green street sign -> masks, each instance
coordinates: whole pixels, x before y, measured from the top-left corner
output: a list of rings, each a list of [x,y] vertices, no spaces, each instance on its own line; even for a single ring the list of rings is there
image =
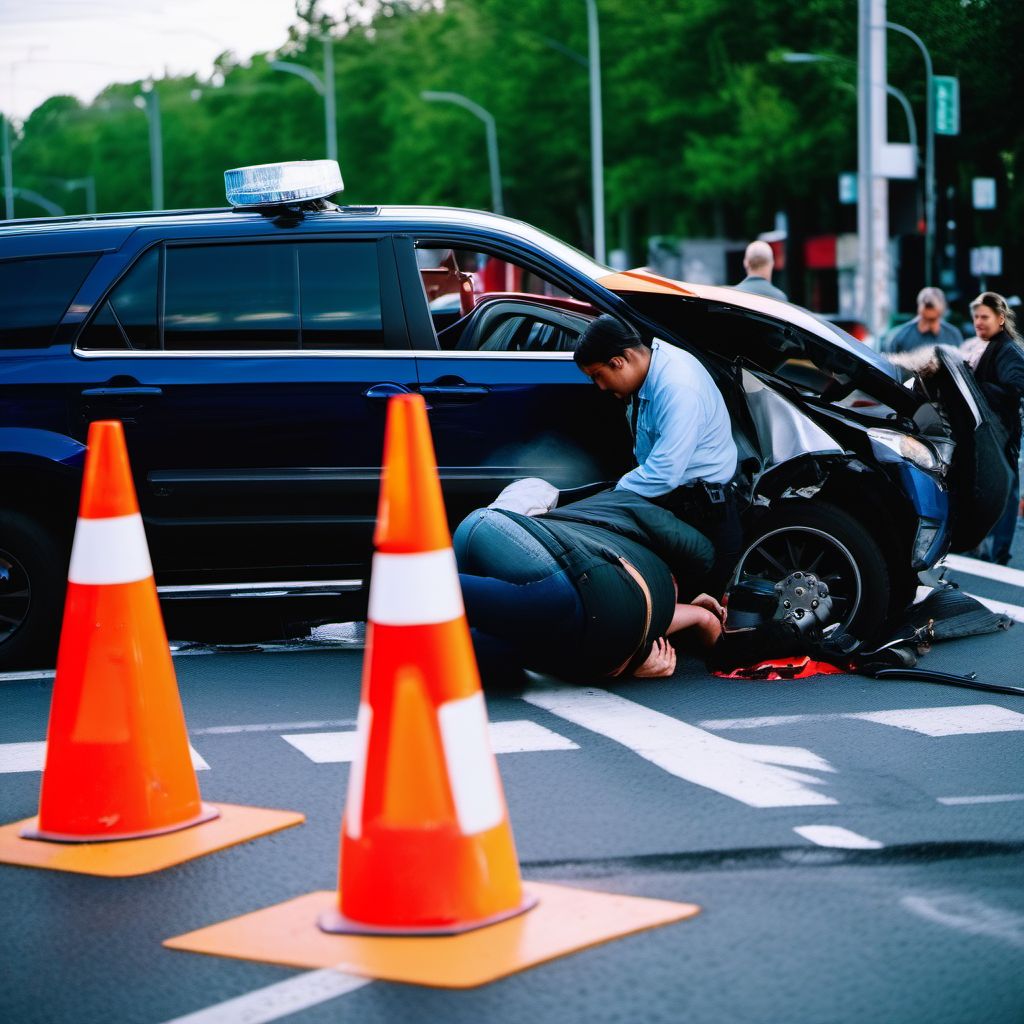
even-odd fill
[[[955,76],[932,76],[933,87],[934,121],[936,134],[954,136],[960,133],[960,124],[959,81]]]

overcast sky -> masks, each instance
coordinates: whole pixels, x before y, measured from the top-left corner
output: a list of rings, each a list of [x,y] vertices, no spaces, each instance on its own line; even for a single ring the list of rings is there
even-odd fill
[[[88,103],[109,83],[167,74],[210,73],[214,57],[228,48],[244,61],[255,53],[276,49],[286,41],[288,28],[295,20],[295,0],[0,0],[0,112],[21,120],[49,96],[69,93]],[[333,4],[328,0],[322,8],[330,13]]]

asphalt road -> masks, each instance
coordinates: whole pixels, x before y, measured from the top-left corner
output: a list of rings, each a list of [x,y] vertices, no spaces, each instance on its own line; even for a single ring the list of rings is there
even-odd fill
[[[342,645],[330,648],[179,655],[176,666],[192,744],[207,767],[198,773],[204,799],[303,811],[307,824],[149,876],[111,880],[0,866],[0,958],[4,966],[0,1019],[21,1022],[167,1022],[190,1014],[190,1022],[329,1021],[672,1022],[1008,1022],[1024,1020],[1024,699],[927,684],[835,676],[783,682],[740,682],[710,678],[700,665],[682,664],[672,681],[633,681],[602,690],[536,687],[522,695],[489,696],[488,709],[524,877],[606,891],[698,903],[701,916],[584,951],[476,990],[446,991],[204,956],[161,948],[162,939],[335,884],[340,817],[348,771],[342,752],[357,709],[361,651]],[[0,822],[34,814],[40,782],[31,762],[45,733],[50,684],[45,677],[0,682]],[[922,665],[1024,686],[1024,626],[1008,632],[936,645]],[[966,574],[951,572],[971,592],[1024,614],[1022,578]]]

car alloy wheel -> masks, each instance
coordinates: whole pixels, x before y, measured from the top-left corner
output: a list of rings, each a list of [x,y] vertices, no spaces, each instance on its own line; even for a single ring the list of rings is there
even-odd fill
[[[0,644],[4,643],[20,628],[27,618],[31,599],[31,586],[27,572],[15,556],[0,547]]]
[[[827,584],[833,603],[833,621],[839,621],[843,630],[848,630],[861,607],[863,588],[861,573],[852,552],[835,537],[819,529],[807,526],[793,525],[778,528],[765,533],[755,539],[742,555],[734,575],[735,581],[764,580],[777,584],[795,571],[811,573]]]

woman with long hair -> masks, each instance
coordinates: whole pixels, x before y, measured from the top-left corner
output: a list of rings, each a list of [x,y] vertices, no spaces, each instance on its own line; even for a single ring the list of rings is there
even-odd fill
[[[1018,338],[1014,315],[1004,298],[996,293],[987,291],[980,294],[970,305],[976,335],[985,346],[975,368],[975,376],[984,395],[1008,435],[1005,452],[1013,474],[1013,481],[1006,508],[988,537],[979,547],[979,554],[991,561],[1004,565],[1009,562],[1019,508],[1019,475],[1018,464],[1021,436],[1020,401],[1024,394],[1024,350]]]

